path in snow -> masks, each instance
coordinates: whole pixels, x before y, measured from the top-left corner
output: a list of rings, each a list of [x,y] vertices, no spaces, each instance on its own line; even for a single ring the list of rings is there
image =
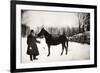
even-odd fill
[[[49,57],[47,57],[48,51],[47,45],[45,43],[45,39],[37,39],[40,40],[41,44],[37,44],[39,51],[40,55],[36,57],[39,59],[37,60],[33,60],[33,62],[41,63],[48,62],[56,62],[54,61],[58,62],[61,61],[76,60],[85,60],[90,58],[90,45],[86,44],[82,44],[74,42],[69,42],[68,50],[68,54],[66,56],[65,53],[65,49],[63,54],[64,55],[60,56],[62,49],[62,48],[61,44],[60,44],[56,46],[51,46],[51,50],[50,48],[51,53]],[[22,63],[30,63],[31,62],[30,59],[29,55],[26,54],[27,48],[27,42],[26,44],[27,38],[22,38],[22,54],[21,52],[22,56]]]

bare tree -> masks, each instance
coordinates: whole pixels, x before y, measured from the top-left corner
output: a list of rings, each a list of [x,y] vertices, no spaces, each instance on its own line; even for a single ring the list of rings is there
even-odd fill
[[[22,24],[21,27],[21,36],[24,37],[28,35],[30,31],[30,27],[26,26],[28,25]]]
[[[90,13],[78,13],[79,23],[79,30],[80,34],[82,32],[88,31],[86,30],[90,31]]]

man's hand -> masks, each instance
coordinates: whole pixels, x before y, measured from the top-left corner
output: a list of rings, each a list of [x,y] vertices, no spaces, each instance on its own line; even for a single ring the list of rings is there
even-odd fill
[[[37,43],[39,43],[41,42],[37,40]]]

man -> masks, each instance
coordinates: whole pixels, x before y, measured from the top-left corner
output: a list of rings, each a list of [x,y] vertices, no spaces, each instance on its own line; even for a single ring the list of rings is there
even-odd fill
[[[34,34],[34,30],[31,30],[30,33],[27,38],[27,43],[28,47],[27,50],[27,54],[30,55],[30,59],[32,62],[33,59],[36,60],[38,59],[35,57],[39,55],[38,47],[37,49],[37,44],[35,43],[40,43],[40,41],[37,41],[35,35]]]

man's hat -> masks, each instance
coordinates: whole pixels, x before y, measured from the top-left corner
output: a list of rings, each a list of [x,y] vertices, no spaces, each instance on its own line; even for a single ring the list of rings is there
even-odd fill
[[[31,30],[31,34],[33,32],[34,34],[34,30]]]

